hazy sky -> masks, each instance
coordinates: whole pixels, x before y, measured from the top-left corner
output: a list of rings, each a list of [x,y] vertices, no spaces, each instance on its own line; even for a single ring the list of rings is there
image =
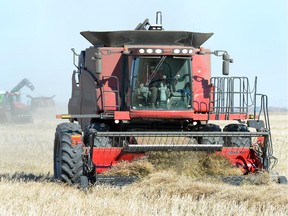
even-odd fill
[[[0,71],[0,90],[10,90],[20,81],[24,78],[28,78],[35,86],[34,93],[24,88],[22,92],[35,96],[49,96],[56,95],[55,101],[68,101],[71,93],[71,75],[74,68],[70,49],[74,47],[77,52],[91,45],[80,35],[80,31],[91,30],[99,31],[106,30],[132,30],[147,17],[151,23],[155,23],[155,13],[160,10],[163,14],[163,25],[166,30],[179,30],[205,32],[211,32],[215,33],[203,46],[212,50],[221,49],[227,50],[235,62],[230,67],[230,75],[237,76],[247,76],[252,79],[258,75],[258,92],[268,94],[270,106],[288,106],[288,89],[287,84],[288,80],[287,57],[288,44],[287,39],[287,0],[243,0],[239,1],[225,0],[203,0],[199,1],[189,0],[176,1],[162,0],[136,0],[106,1],[84,0],[80,1],[72,0],[67,1],[53,0],[0,0],[0,21],[1,25],[0,46],[0,59],[1,64]],[[221,59],[213,57],[212,75],[221,76]]]

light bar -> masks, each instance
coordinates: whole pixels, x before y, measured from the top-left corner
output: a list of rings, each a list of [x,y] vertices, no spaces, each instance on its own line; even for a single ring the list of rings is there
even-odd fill
[[[177,49],[173,49],[173,54],[187,54],[192,55],[193,53],[193,49],[189,49],[185,48],[183,49],[175,48]]]
[[[193,49],[185,48],[177,48],[173,49],[169,48],[170,49],[160,48],[135,48],[131,49],[133,50],[132,52],[145,55],[153,55],[159,54],[157,55],[165,54],[182,55],[192,55],[193,53]],[[168,53],[167,51],[168,49]]]
[[[161,54],[163,53],[163,49],[157,48],[139,48],[141,49],[136,49],[136,53],[137,52],[141,54]]]

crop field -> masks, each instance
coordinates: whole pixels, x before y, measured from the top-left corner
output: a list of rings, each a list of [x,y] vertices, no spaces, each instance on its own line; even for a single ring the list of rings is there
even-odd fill
[[[168,168],[160,171],[153,171],[147,176],[132,184],[120,187],[107,184],[97,184],[87,190],[84,190],[58,182],[53,179],[53,147],[55,128],[62,120],[55,119],[56,110],[42,110],[36,113],[34,124],[0,124],[0,215],[106,215],[135,215],[139,216],[154,215],[253,215],[288,215],[288,185],[280,185],[266,179],[266,181],[260,180],[261,184],[248,183],[237,186],[228,184],[213,178],[187,175]],[[274,170],[282,175],[288,176],[288,113],[271,113],[270,119],[274,149],[274,155],[279,161]]]

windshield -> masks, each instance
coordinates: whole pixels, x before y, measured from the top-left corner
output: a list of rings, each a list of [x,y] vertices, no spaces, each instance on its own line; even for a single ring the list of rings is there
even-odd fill
[[[191,109],[191,58],[177,57],[170,56],[146,57],[143,56],[134,58],[132,65],[131,81],[132,97],[132,101],[131,108],[139,110],[176,110]]]

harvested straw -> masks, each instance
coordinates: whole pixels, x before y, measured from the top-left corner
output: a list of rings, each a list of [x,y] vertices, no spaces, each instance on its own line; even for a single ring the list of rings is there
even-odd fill
[[[139,159],[131,162],[125,161],[123,161],[118,164],[114,166],[109,170],[103,173],[103,175],[118,176],[129,176],[144,177],[148,175],[154,171],[155,170],[153,165],[146,159]]]
[[[170,152],[160,153],[154,152],[149,154],[148,160],[156,167],[161,170],[170,169],[175,170],[179,174],[183,174],[192,177],[196,178],[206,176],[218,176],[216,175],[228,176],[243,175],[240,169],[234,167],[229,161],[226,157],[218,155],[214,153],[206,152]]]
[[[260,171],[255,173],[247,175],[246,175],[243,182],[242,181],[242,185],[269,185],[273,182],[271,177],[268,172],[264,171]]]
[[[144,177],[156,171],[171,170],[177,173],[196,178],[207,176],[229,176],[242,175],[241,170],[236,168],[230,163],[226,157],[217,155],[213,153],[201,152],[149,152],[146,157],[142,159],[129,162],[125,161],[121,162],[103,174],[106,175],[110,175],[131,176]]]

